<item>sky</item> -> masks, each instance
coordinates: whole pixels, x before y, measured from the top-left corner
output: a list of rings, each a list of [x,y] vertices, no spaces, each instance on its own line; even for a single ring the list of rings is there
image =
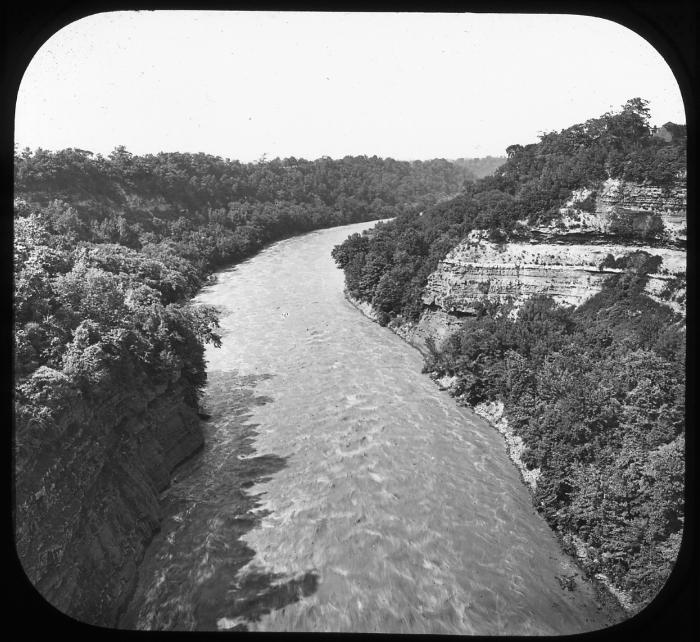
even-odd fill
[[[536,142],[540,133],[559,130],[618,108],[637,95],[650,101],[652,124],[685,123],[682,98],[671,69],[651,44],[626,27],[604,19],[568,15],[162,11],[100,13],[69,24],[51,37],[34,56],[23,77],[17,98],[15,141],[19,149],[40,147],[52,150],[74,147],[106,155],[121,144],[134,154],[166,152],[202,152],[245,162],[291,156],[312,160],[322,156],[373,155],[404,160],[504,155],[508,145]]]

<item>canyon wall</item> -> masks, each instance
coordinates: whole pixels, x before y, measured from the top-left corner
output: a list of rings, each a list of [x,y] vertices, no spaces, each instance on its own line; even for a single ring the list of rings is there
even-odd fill
[[[519,222],[512,233],[495,240],[493,234],[483,230],[475,230],[461,243],[451,250],[429,277],[422,296],[424,309],[418,324],[392,322],[392,328],[420,349],[424,349],[426,339],[432,339],[438,344],[460,327],[463,316],[474,314],[476,304],[486,301],[512,305],[511,314],[515,314],[525,300],[534,295],[549,295],[560,304],[577,306],[599,292],[608,276],[625,271],[614,266],[613,261],[633,252],[642,251],[662,259],[656,271],[648,275],[645,291],[652,298],[683,314],[685,308],[686,236],[686,187],[680,183],[668,188],[643,186],[609,179],[594,189],[577,190],[560,210],[560,216],[549,221]]]
[[[61,611],[81,621],[104,626],[112,625],[133,588],[137,568],[146,547],[159,528],[161,513],[158,494],[169,485],[173,469],[202,446],[203,438],[197,411],[183,402],[186,392],[180,380],[158,387],[145,387],[137,397],[132,392],[84,393],[71,387],[62,373],[43,366],[31,377],[36,388],[48,384],[59,402],[53,415],[42,420],[18,421],[16,433],[16,544],[18,556],[29,579],[47,601]]]
[[[687,239],[686,219],[687,201],[687,189],[684,175],[672,185],[667,187],[650,186],[627,182],[616,179],[609,179],[592,188],[585,188],[573,191],[570,198],[559,211],[559,216],[546,222],[540,220],[529,226],[524,221],[520,224],[529,231],[531,236],[536,239],[556,238],[560,240],[572,239],[581,234],[588,242],[612,237],[629,239],[635,236],[642,237],[646,234],[658,244],[675,247],[684,247]]]

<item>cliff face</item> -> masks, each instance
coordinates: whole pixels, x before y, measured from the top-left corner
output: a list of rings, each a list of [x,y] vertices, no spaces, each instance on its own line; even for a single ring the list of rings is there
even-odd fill
[[[687,189],[684,177],[670,187],[657,187],[625,182],[618,179],[608,179],[594,188],[586,188],[573,191],[569,200],[559,211],[560,217],[547,223],[537,222],[528,229],[534,239],[547,239],[555,237],[561,240],[574,239],[581,234],[587,242],[632,234],[653,233],[657,242],[668,246],[683,247],[687,239],[686,221]]]
[[[646,293],[683,314],[685,305],[686,252],[684,248],[686,217],[686,189],[680,185],[667,189],[630,184],[610,179],[596,189],[577,190],[560,211],[561,217],[551,222],[520,223],[507,242],[498,243],[490,240],[487,232],[476,230],[450,252],[429,277],[422,300],[425,307],[418,325],[403,326],[399,332],[420,348],[428,337],[439,343],[460,326],[463,317],[474,313],[477,302],[488,301],[500,303],[512,302],[514,313],[529,296],[547,294],[561,304],[578,306],[601,290],[604,281],[612,274],[624,271],[610,266],[610,256],[617,259],[637,250],[662,258],[659,267],[648,279]]]
[[[16,543],[19,558],[30,581],[53,606],[79,620],[103,626],[111,626],[132,589],[137,566],[147,545],[158,528],[161,516],[157,494],[170,484],[170,475],[175,466],[202,446],[202,434],[196,410],[182,402],[184,390],[180,381],[165,387],[147,389],[136,399],[124,392],[94,400],[76,391],[63,396],[64,404],[42,425],[34,421],[18,422],[16,436]],[[37,376],[51,379],[56,387],[61,387],[62,374],[43,367]]]
[[[562,304],[579,305],[601,289],[603,281],[611,274],[624,271],[618,268],[602,267],[606,257],[610,255],[617,259],[632,251],[644,251],[663,258],[659,271],[649,275],[649,291],[655,291],[685,271],[685,252],[681,250],[646,246],[567,244],[544,243],[530,244],[514,242],[500,245],[490,242],[478,234],[472,233],[469,238],[451,251],[429,278],[422,301],[427,306],[437,306],[450,313],[471,313],[476,302],[486,300],[504,303],[510,297],[519,300],[538,294],[547,294]]]

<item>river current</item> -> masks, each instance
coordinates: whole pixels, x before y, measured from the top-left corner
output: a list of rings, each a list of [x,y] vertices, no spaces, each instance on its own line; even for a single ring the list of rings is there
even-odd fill
[[[207,347],[208,381],[202,405],[207,414],[204,450],[181,467],[163,498],[166,519],[140,566],[136,591],[119,624],[122,628],[473,634],[567,634],[603,628],[608,624],[590,585],[576,577],[574,590],[564,590],[557,578],[578,572],[536,511],[498,432],[469,410],[460,407],[421,372],[422,356],[394,334],[365,318],[343,297],[343,275],[330,258],[331,249],[350,234],[373,226],[372,222],[313,232],[273,244],[251,259],[218,273],[215,283],[204,288],[197,300],[221,308],[222,348]]]

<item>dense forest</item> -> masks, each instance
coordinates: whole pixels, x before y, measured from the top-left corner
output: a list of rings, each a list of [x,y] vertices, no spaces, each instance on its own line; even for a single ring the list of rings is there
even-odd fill
[[[654,270],[659,258],[637,250],[615,263],[621,272],[610,277],[602,292],[575,309],[558,305],[544,296],[527,301],[514,319],[505,309],[484,303],[476,315],[464,319],[460,330],[438,347],[431,343],[425,371],[456,378],[451,391],[465,404],[501,400],[510,428],[526,442],[525,465],[541,471],[534,500],[538,509],[571,547],[585,550],[585,571],[605,574],[640,604],[652,598],[664,583],[678,553],[683,527],[685,374],[685,319],[644,294],[646,275]],[[465,185],[463,192],[420,213],[409,212],[362,235],[354,235],[333,250],[336,263],[345,270],[347,290],[353,297],[372,304],[382,324],[417,320],[423,309],[420,293],[441,259],[473,229],[487,229],[494,241],[506,241],[517,225],[551,220],[574,189],[593,186],[610,177],[656,186],[670,186],[685,170],[685,127],[668,123],[665,128],[673,132],[672,140],[653,135],[645,100],[632,99],[619,111],[543,136],[537,144],[509,146],[507,161],[492,175]]]
[[[410,210],[419,210],[458,191],[472,173],[445,160],[402,162],[374,157],[346,157],[341,160],[324,158],[314,161],[291,158],[245,164],[203,154],[161,153],[157,155],[134,156],[120,146],[106,158],[77,148],[55,152],[26,150],[15,156],[15,196],[43,209],[56,233],[68,235],[68,242],[116,243],[137,250],[164,243],[180,257],[190,261],[203,272],[250,255],[265,244],[285,236],[317,228],[396,216]]]
[[[206,379],[202,344],[218,341],[216,311],[188,303],[213,269],[252,255],[266,243],[307,230],[399,215],[428,206],[457,192],[471,173],[447,161],[404,162],[363,157],[309,161],[293,158],[246,164],[201,154],[166,153],[137,157],[120,147],[106,158],[76,148],[55,152],[25,150],[15,156],[14,286],[14,360],[18,466],[56,414],[78,395],[94,404],[111,390],[126,388],[137,396],[144,380],[157,387],[179,379],[190,393],[185,402],[196,408],[198,392]]]

